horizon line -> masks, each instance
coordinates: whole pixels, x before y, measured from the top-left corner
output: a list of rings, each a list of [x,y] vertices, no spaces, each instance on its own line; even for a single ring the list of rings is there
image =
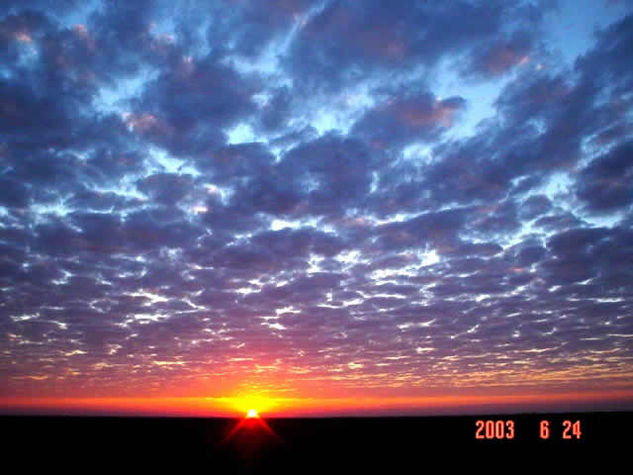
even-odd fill
[[[265,418],[338,417],[381,417],[486,414],[510,414],[536,412],[615,412],[633,410],[633,390],[619,390],[607,392],[574,392],[550,394],[516,394],[496,396],[471,395],[461,396],[385,397],[261,397],[213,397],[191,396],[124,397],[0,397],[0,415],[52,415],[158,417],[198,417],[237,418],[254,408]]]

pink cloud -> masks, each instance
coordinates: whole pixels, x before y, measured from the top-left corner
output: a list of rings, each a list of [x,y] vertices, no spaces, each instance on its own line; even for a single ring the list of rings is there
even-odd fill
[[[29,33],[25,31],[18,31],[14,33],[14,38],[18,41],[26,43],[31,43],[33,40]]]
[[[162,120],[150,113],[141,114],[127,113],[123,113],[123,120],[130,129],[141,134],[156,132],[163,134],[167,134],[171,133],[171,128]]]
[[[404,102],[395,107],[398,109],[395,111],[400,121],[414,127],[426,127],[436,125],[440,125],[446,127],[451,127],[454,115],[459,108],[458,105],[447,101],[435,101],[431,104],[422,104],[410,102]]]

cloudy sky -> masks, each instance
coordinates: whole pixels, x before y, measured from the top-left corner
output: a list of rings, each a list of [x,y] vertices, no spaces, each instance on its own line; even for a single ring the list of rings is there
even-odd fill
[[[105,1],[10,1],[0,8],[0,392],[6,408],[33,400],[111,398],[207,398],[208,405],[234,397],[286,398],[318,408],[342,400],[372,403],[479,400],[498,397],[625,398],[633,399],[633,5],[629,0],[343,1],[329,0]]]

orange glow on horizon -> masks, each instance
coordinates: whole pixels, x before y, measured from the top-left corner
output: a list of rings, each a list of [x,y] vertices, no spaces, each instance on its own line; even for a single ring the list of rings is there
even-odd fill
[[[590,392],[548,394],[526,394],[493,396],[477,395],[406,397],[352,397],[330,398],[240,397],[211,397],[79,398],[1,398],[0,412],[5,413],[106,415],[115,414],[147,416],[228,417],[235,418],[248,416],[252,409],[258,414],[265,411],[268,417],[298,417],[309,416],[324,417],[342,415],[419,414],[455,414],[476,413],[492,408],[496,411],[523,411],[535,408],[553,408],[565,409],[576,404],[591,406],[602,403],[624,402],[630,404],[633,400],[633,390],[620,390],[602,393]]]
[[[232,408],[237,413],[246,414],[246,417],[259,417],[259,412],[269,412],[278,409],[283,399],[258,395],[248,394],[246,395],[240,395],[232,397],[218,398],[210,398],[214,401]]]

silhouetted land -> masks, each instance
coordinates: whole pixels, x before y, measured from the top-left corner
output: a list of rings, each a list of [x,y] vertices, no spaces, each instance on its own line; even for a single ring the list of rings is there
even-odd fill
[[[633,412],[591,413],[440,417],[315,418],[266,419],[270,432],[260,422],[250,422],[236,430],[237,419],[21,416],[0,416],[5,441],[3,445],[4,461],[17,462],[21,473],[51,473],[54,468],[69,472],[92,473],[98,468],[127,472],[128,467],[140,470],[172,469],[177,473],[305,473],[319,469],[327,473],[338,473],[344,466],[356,473],[364,468],[397,467],[399,473],[440,473],[425,469],[430,461],[441,461],[447,469],[465,462],[493,464],[500,460],[513,459],[516,465],[543,455],[576,462],[579,457],[627,460],[631,449]],[[514,421],[514,436],[511,440],[487,439],[476,439],[477,420],[484,420],[484,429],[480,433],[485,437],[485,421]],[[562,439],[564,420],[580,421],[580,440],[569,430],[572,439]],[[549,440],[540,439],[541,420],[549,420]],[[509,435],[508,424],[504,423],[504,435]]]

